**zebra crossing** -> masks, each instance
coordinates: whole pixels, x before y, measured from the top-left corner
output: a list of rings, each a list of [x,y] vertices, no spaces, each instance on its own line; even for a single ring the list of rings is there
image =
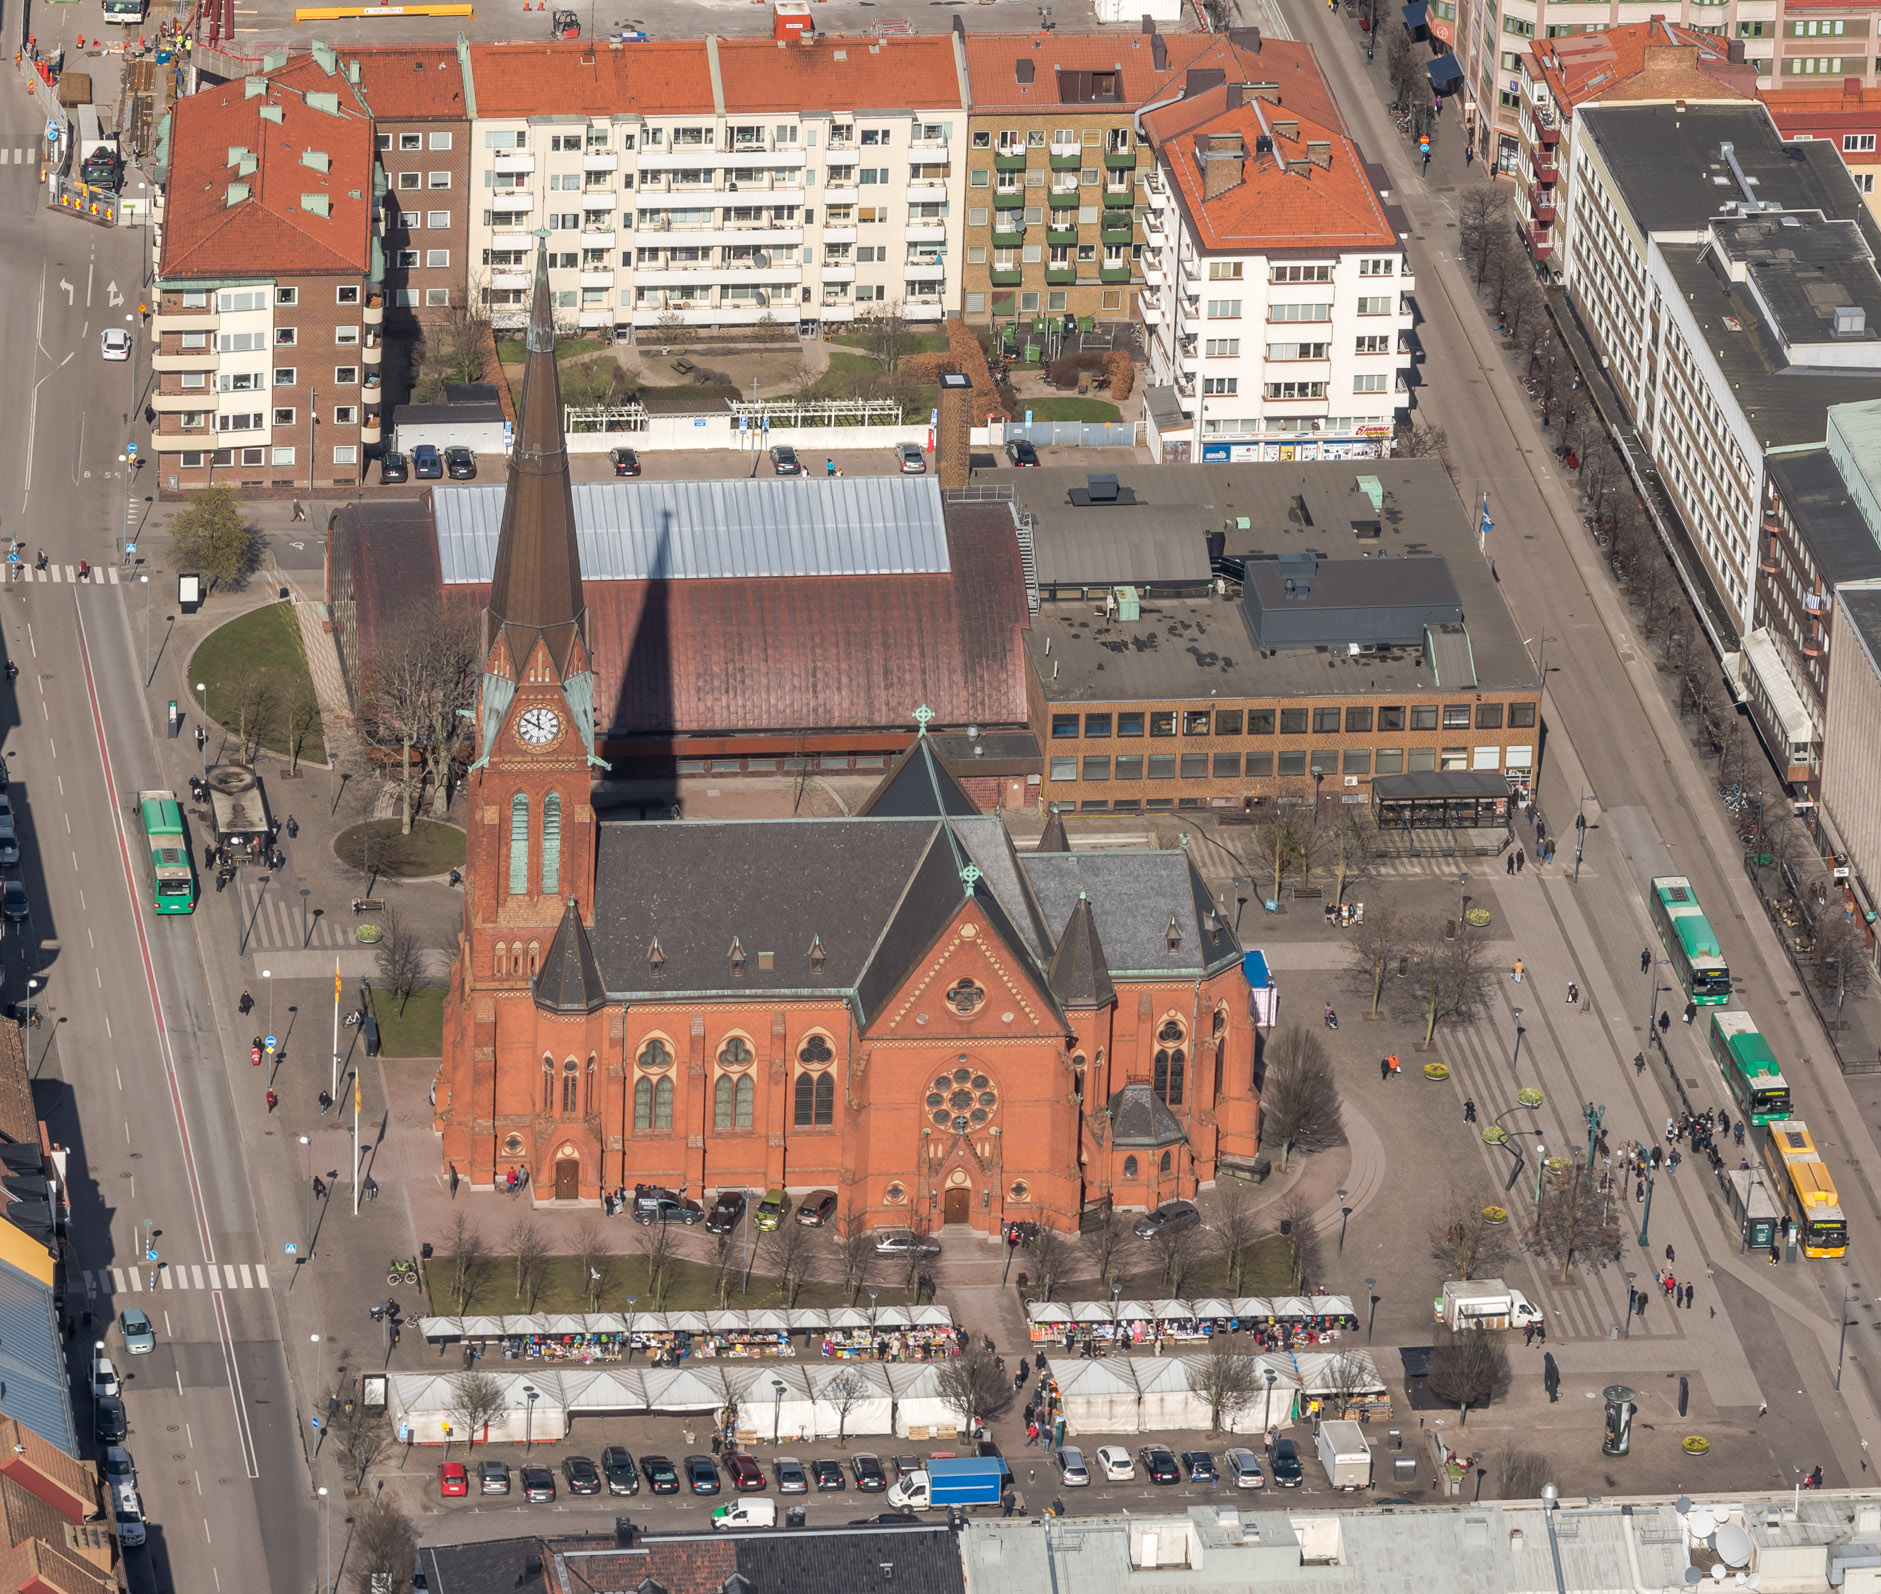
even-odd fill
[[[30,581],[79,584],[121,584],[119,567],[115,565],[95,565],[83,574],[73,565],[50,564],[43,570],[23,562],[10,568],[10,579],[17,581]]]
[[[16,165],[28,165],[37,167],[42,159],[41,144],[36,141],[25,145],[8,145],[0,144],[0,166]]]
[[[350,927],[328,913],[317,916],[290,887],[280,884],[264,886],[265,874],[237,873],[235,903],[242,925],[248,927],[246,946],[251,951],[317,949],[339,950],[355,946]]]
[[[263,1264],[201,1264],[161,1263],[154,1266],[157,1290],[204,1290],[267,1289],[271,1281]],[[84,1271],[83,1279],[87,1293],[115,1295],[143,1293],[150,1287],[151,1265],[130,1265]]]

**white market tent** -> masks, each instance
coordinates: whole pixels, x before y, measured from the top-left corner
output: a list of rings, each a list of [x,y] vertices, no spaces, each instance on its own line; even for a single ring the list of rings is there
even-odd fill
[[[919,1307],[883,1306],[873,1309],[863,1306],[828,1309],[769,1309],[621,1313],[428,1316],[419,1319],[420,1331],[428,1341],[501,1338],[511,1336],[683,1332],[698,1333],[783,1332],[812,1333],[829,1328],[896,1330],[911,1326],[950,1327],[953,1320],[946,1306],[928,1305]]]
[[[912,1437],[917,1429],[931,1437],[957,1434],[959,1430],[959,1412],[943,1398],[939,1363],[888,1363],[878,1369],[885,1373],[894,1398],[893,1432],[900,1437]]]
[[[1153,1358],[1140,1356],[1050,1360],[1048,1366],[1061,1394],[1067,1434],[1080,1436],[1198,1430],[1209,1427],[1209,1402],[1200,1388],[1208,1358],[1202,1354]],[[1254,1395],[1224,1424],[1230,1431],[1247,1433],[1288,1426],[1296,1399],[1342,1393],[1384,1395],[1385,1386],[1368,1351],[1261,1354],[1249,1357]],[[1275,1374],[1270,1400],[1266,1374]]]

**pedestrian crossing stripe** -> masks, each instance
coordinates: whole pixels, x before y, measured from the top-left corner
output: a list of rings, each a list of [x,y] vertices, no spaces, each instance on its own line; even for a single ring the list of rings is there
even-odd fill
[[[51,565],[44,571],[29,565],[17,566],[15,579],[45,582],[46,581],[77,584],[122,584],[119,568],[115,565],[93,565],[88,574],[81,576],[74,565]]]
[[[155,1269],[158,1289],[202,1290],[267,1289],[270,1283],[265,1266],[260,1264],[179,1264],[161,1264]],[[132,1265],[87,1271],[84,1276],[88,1291],[120,1294],[140,1293],[149,1287],[150,1268]]]

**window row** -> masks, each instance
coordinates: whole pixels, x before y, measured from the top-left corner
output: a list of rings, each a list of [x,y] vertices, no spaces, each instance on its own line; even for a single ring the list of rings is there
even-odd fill
[[[412,152],[425,148],[435,151],[449,151],[453,146],[453,134],[449,131],[432,131],[427,134],[416,132],[401,132],[396,135],[397,141],[396,147],[399,151]],[[394,134],[380,131],[376,136],[377,150],[388,151],[394,148]]]
[[[653,1078],[642,1076],[635,1081],[633,1095],[633,1128],[640,1132],[670,1132],[674,1126],[675,1083],[671,1077]],[[832,1073],[811,1074],[799,1073],[793,1087],[792,1120],[795,1127],[826,1127],[834,1124],[835,1080]],[[755,1083],[751,1077],[722,1076],[714,1082],[712,1102],[714,1128],[722,1131],[754,1128]],[[545,1067],[545,1111],[554,1111],[551,1095],[553,1081]],[[564,1085],[564,1102],[571,1102],[572,1081]],[[563,1105],[564,1114],[572,1113],[573,1105]],[[565,1066],[571,1070],[576,1066],[572,1061]]]
[[[452,173],[448,170],[437,170],[424,173],[413,171],[402,171],[397,174],[397,190],[410,191],[422,188],[430,190],[446,190],[452,188]]]
[[[216,311],[223,314],[268,308],[270,303],[277,306],[291,306],[299,303],[299,287],[278,285],[273,288],[271,302],[267,290],[256,288],[218,291],[216,295]],[[183,290],[178,295],[181,309],[209,309],[209,290]],[[355,284],[336,286],[334,303],[341,305],[358,305],[362,302],[360,285]]]
[[[1130,737],[1149,735],[1153,737],[1242,735],[1263,735],[1282,734],[1368,734],[1374,731],[1430,731],[1445,729],[1494,729],[1534,727],[1537,706],[1531,702],[1365,707],[1332,707],[1241,710],[1214,709],[1053,714],[1051,722],[1051,739]]]
[[[1392,775],[1410,772],[1503,768],[1501,746],[1439,748],[1290,750],[1277,752],[1054,756],[1049,761],[1049,775],[1053,783],[1157,780],[1258,779],[1275,777]]]

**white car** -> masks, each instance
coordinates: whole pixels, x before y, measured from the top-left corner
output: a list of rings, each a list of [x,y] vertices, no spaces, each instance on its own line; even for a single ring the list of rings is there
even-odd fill
[[[1106,1481],[1133,1481],[1136,1476],[1135,1463],[1129,1451],[1121,1446],[1103,1446],[1096,1451],[1096,1460],[1100,1471]]]
[[[941,1251],[941,1244],[930,1236],[918,1235],[911,1229],[901,1228],[883,1231],[877,1236],[875,1248],[879,1254],[903,1256],[915,1253],[925,1256],[938,1256]]]
[[[98,1341],[91,1363],[91,1386],[93,1398],[118,1397],[122,1393],[120,1377],[112,1361],[103,1352],[103,1343]]]
[[[1088,1486],[1092,1479],[1080,1449],[1073,1447],[1064,1447],[1054,1452],[1054,1458],[1058,1466],[1062,1485],[1066,1487],[1079,1487]]]
[[[1264,1487],[1265,1479],[1258,1459],[1253,1451],[1243,1448],[1232,1448],[1224,1454],[1223,1475],[1235,1487],[1244,1489]]]
[[[101,354],[106,361],[127,361],[130,357],[132,344],[130,333],[121,328],[112,327],[103,329],[101,336]]]

